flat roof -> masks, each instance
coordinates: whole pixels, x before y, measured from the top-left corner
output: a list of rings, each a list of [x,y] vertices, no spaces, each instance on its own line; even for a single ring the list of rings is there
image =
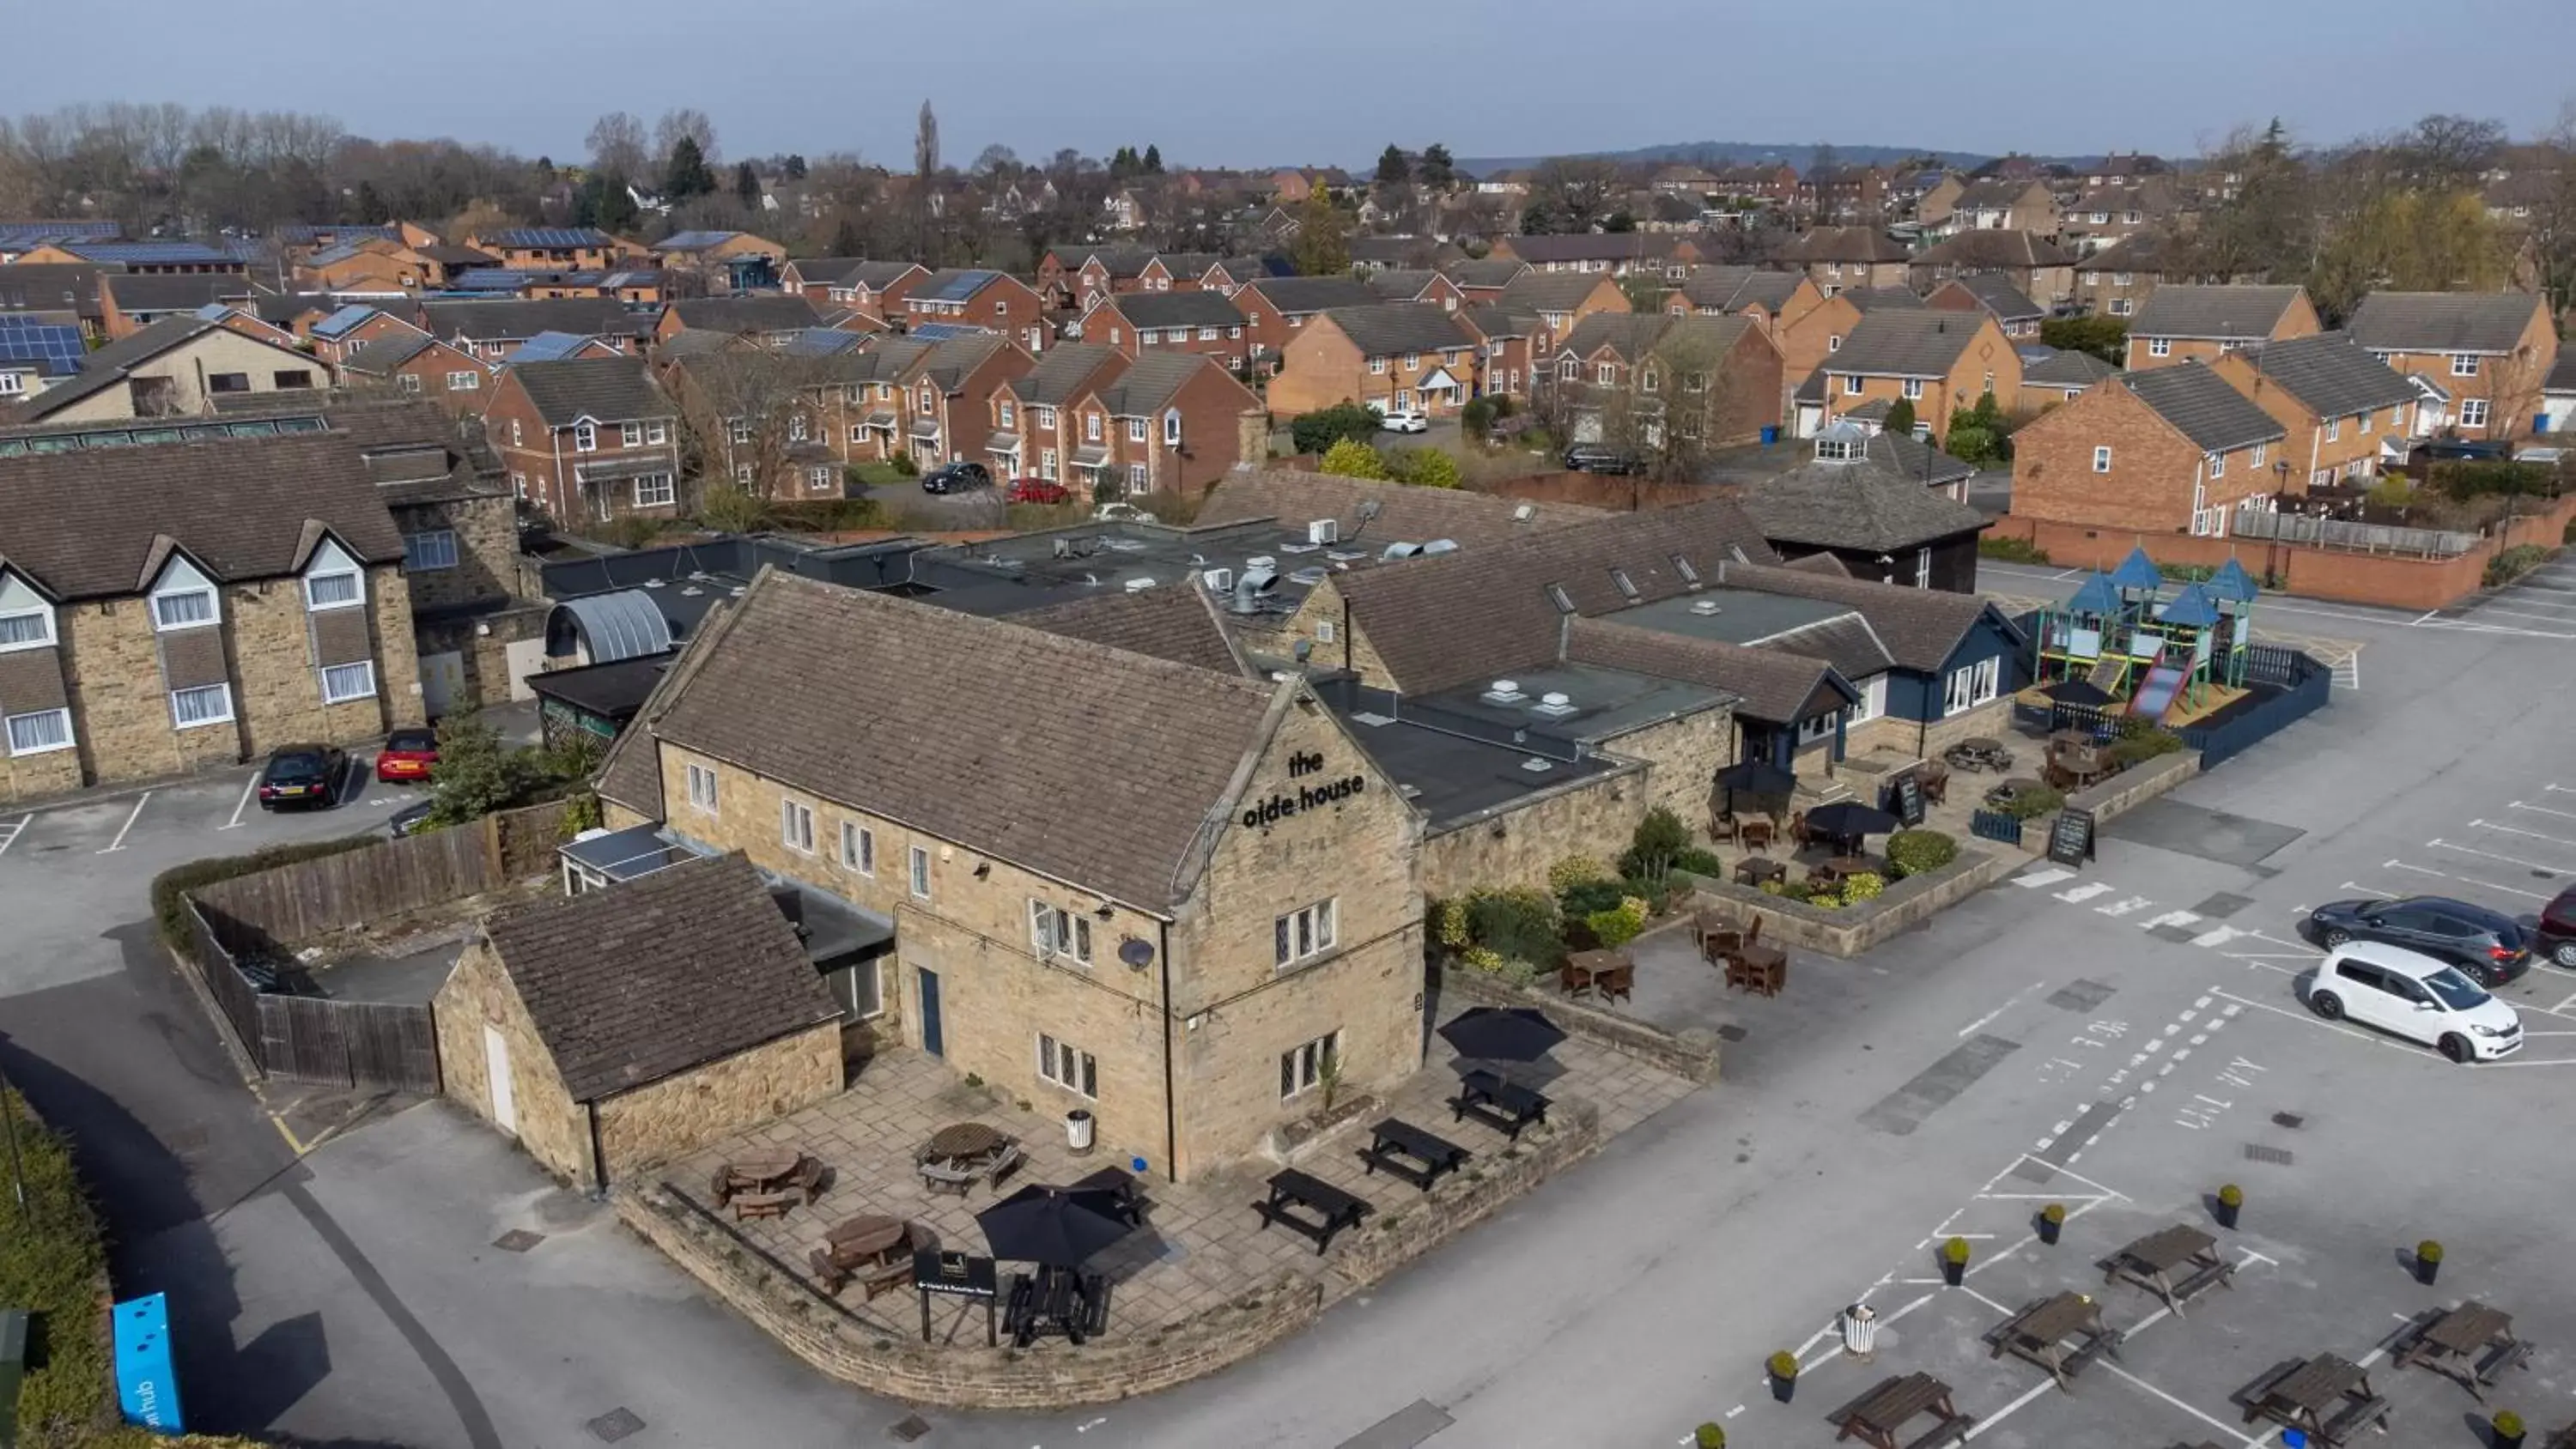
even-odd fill
[[[1465,730],[1485,738],[1513,741],[1516,737],[1574,745],[1596,744],[1672,718],[1735,703],[1739,697],[1721,689],[1602,666],[1549,662],[1514,668],[1508,676],[1522,698],[1508,701],[1490,694],[1492,680],[1419,696],[1406,702],[1405,712],[1417,718],[1434,716],[1447,727]],[[1565,696],[1562,709],[1547,705],[1547,695]]]
[[[1569,752],[1559,747],[1544,754],[1451,732],[1386,711],[1391,700],[1377,691],[1358,691],[1333,703],[1348,732],[1428,819],[1433,830],[1458,825],[1546,791],[1613,773],[1627,766],[1594,754]]]
[[[542,698],[556,699],[575,708],[621,724],[632,717],[663,676],[676,654],[666,652],[586,666],[538,673],[526,677],[530,688]]]
[[[1607,614],[1606,619],[1698,639],[1747,646],[1779,638],[1833,619],[1859,616],[1858,610],[1841,603],[1724,587],[1715,587]]]

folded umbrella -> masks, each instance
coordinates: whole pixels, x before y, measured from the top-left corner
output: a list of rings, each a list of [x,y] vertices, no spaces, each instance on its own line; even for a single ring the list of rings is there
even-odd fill
[[[996,1259],[1059,1267],[1077,1267],[1097,1253],[1123,1239],[1132,1230],[1113,1192],[1032,1184],[975,1216]]]
[[[1439,1028],[1439,1034],[1463,1056],[1498,1061],[1522,1062],[1533,1061],[1566,1039],[1566,1033],[1534,1008],[1470,1008]]]
[[[1807,812],[1807,823],[1811,832],[1837,840],[1854,840],[1868,835],[1888,833],[1899,828],[1901,823],[1894,815],[1856,801],[1841,801],[1819,807]]]

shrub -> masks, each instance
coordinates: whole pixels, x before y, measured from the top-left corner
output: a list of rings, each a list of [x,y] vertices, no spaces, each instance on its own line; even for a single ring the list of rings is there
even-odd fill
[[[1624,895],[1624,884],[1614,877],[1600,880],[1585,881],[1569,887],[1559,894],[1558,899],[1563,917],[1569,920],[1586,919],[1595,911],[1615,909]]]
[[[2488,562],[2484,571],[2483,584],[2488,587],[2496,587],[2509,583],[2538,567],[2549,559],[2552,551],[2536,545],[2518,545],[2503,550]]]
[[[1635,938],[1642,930],[1648,915],[1647,902],[1630,896],[1614,908],[1592,912],[1585,918],[1586,924],[1602,949],[1617,949]]]
[[[1460,957],[1462,964],[1481,971],[1497,972],[1503,964],[1503,958],[1500,953],[1481,945],[1471,945],[1462,952]]]
[[[750,533],[762,531],[771,525],[772,517],[767,500],[733,483],[714,483],[705,489],[697,511],[697,522],[710,530],[723,533]]]
[[[1548,872],[1549,889],[1560,897],[1574,885],[1613,880],[1613,876],[1608,867],[1593,857],[1576,855],[1563,858],[1551,865]]]
[[[857,496],[838,499],[799,500],[766,504],[771,526],[791,531],[828,532],[880,529],[890,526],[890,518],[883,504],[872,498]]]
[[[1516,957],[1544,965],[1554,965],[1562,954],[1561,925],[1555,901],[1533,887],[1471,894],[1467,900],[1467,931],[1476,944],[1506,957]]]
[[[2525,1433],[2525,1424],[2514,1411],[2504,1410],[2496,1413],[2491,1421],[2495,1433],[2499,1438],[2509,1441],[2515,1440]]]
[[[1621,857],[1619,868],[1622,876],[1660,883],[1668,874],[1678,853],[1692,843],[1688,828],[1671,809],[1659,805],[1647,811],[1633,832],[1630,849]]]
[[[1336,442],[1325,452],[1319,465],[1319,472],[1326,474],[1373,480],[1386,480],[1389,475],[1385,462],[1377,450],[1368,444],[1351,438],[1344,438]]]
[[[1685,871],[1698,876],[1723,879],[1726,872],[1722,859],[1712,851],[1692,845],[1676,853],[1672,863],[1674,870]]]
[[[1298,416],[1290,421],[1291,444],[1297,453],[1307,455],[1325,454],[1337,442],[1344,440],[1368,441],[1377,434],[1381,418],[1374,410],[1353,401]]]
[[[1884,893],[1887,882],[1882,876],[1871,872],[1860,872],[1849,877],[1843,882],[1842,894],[1846,903],[1856,904],[1875,899]]]
[[[918,476],[919,466],[907,450],[895,454],[890,461],[891,466],[898,475],[905,478],[912,478]]]
[[[1497,417],[1493,396],[1481,396],[1469,401],[1461,410],[1461,426],[1464,436],[1474,442],[1484,442]]]
[[[2156,567],[2160,575],[2167,580],[2184,583],[2207,582],[2215,576],[2216,570],[2213,566],[2172,563],[2158,563]]]
[[[1954,862],[1960,850],[1955,839],[1941,831],[1926,829],[1911,829],[1896,832],[1888,837],[1885,851],[1893,877],[1900,879],[1937,870]]]
[[[2054,812],[2062,807],[2064,798],[2062,792],[2052,787],[2042,786],[2036,789],[2016,794],[2003,808],[2001,812],[2025,821]]]
[[[2443,1247],[2438,1241],[2427,1239],[2417,1244],[2416,1255],[2419,1261],[2430,1263],[2439,1263],[2443,1257]]]
[[[599,529],[606,541],[619,548],[634,550],[649,546],[663,531],[665,520],[640,514],[626,514],[613,519]]]
[[[2223,1185],[2218,1191],[2217,1197],[2220,1202],[2230,1207],[2241,1207],[2244,1197],[2242,1189],[2236,1185],[2231,1183]]]
[[[1644,902],[1650,915],[1660,914],[1668,905],[1674,890],[1668,877],[1652,880],[1635,877],[1624,878],[1620,883],[1623,899],[1636,899]]]
[[[1529,961],[1516,958],[1506,958],[1494,973],[1508,984],[1518,987],[1528,986],[1536,982],[1541,974],[1540,968]]]
[[[1726,1439],[1725,1432],[1720,1424],[1709,1422],[1698,1426],[1694,1432],[1695,1449],[1725,1449]]]
[[[1819,910],[1839,910],[1846,902],[1844,898],[1829,890],[1815,892],[1807,898],[1806,903]]]
[[[1433,922],[1433,935],[1438,944],[1454,949],[1462,949],[1473,943],[1468,926],[1467,904],[1463,899],[1452,898],[1429,903],[1425,914]]]
[[[2368,490],[2364,500],[2369,507],[2393,512],[2404,509],[2412,500],[2415,491],[2409,479],[2399,474],[2388,474]]]
[[[2043,565],[2052,563],[2047,553],[2028,540],[2010,537],[1990,536],[1979,539],[1978,552],[1981,557],[2004,561]]]
[[[2187,746],[2181,738],[2169,730],[2150,728],[2124,738],[2111,745],[2105,752],[2105,756],[2114,766],[2124,769],[2149,759],[2185,750]]]
[[[1395,481],[1409,485],[1454,489],[1462,485],[1462,474],[1456,459],[1446,452],[1433,448],[1414,447],[1390,450],[1380,456],[1388,474]]]
[[[1794,1379],[1799,1373],[1799,1361],[1794,1354],[1784,1350],[1771,1354],[1766,1362],[1766,1368],[1772,1377],[1782,1379]]]

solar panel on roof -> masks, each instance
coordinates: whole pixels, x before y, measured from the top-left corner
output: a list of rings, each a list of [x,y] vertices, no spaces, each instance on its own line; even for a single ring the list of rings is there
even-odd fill
[[[970,324],[960,323],[933,322],[913,325],[907,335],[916,339],[927,341],[939,341],[971,336],[988,335],[991,329]]]
[[[46,376],[65,376],[80,370],[87,352],[78,327],[47,322],[20,314],[0,314],[0,361],[35,362]]]

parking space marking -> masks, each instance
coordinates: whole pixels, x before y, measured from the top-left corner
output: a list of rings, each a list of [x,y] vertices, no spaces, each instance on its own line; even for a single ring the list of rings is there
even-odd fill
[[[8,849],[24,831],[34,817],[30,814],[0,828],[0,855],[5,855]]]
[[[240,827],[243,823],[243,814],[253,797],[259,780],[259,774],[255,772],[246,782],[240,797],[228,823],[218,829],[228,830]]]
[[[2066,891],[2054,893],[2054,898],[2073,904],[2080,904],[2112,891],[2114,887],[2105,883],[2095,882],[2072,888]]]
[[[2498,884],[2409,864],[2401,861],[2392,860],[2384,863],[2383,869],[2401,870],[2442,879],[2455,881],[2539,901],[2552,899],[2551,895]]]
[[[2510,802],[2508,808],[2550,815],[2565,819],[2576,820],[2576,812],[2559,810],[2551,807],[2536,805],[2517,800]],[[2544,788],[2557,792],[2561,787],[2551,785]]]
[[[2530,838],[2563,846],[2576,847],[2576,841],[2514,826],[2485,821],[2481,818],[2469,822],[2473,827],[2489,829]]]
[[[111,853],[124,849],[124,841],[155,791],[147,789],[138,796],[131,811],[109,846],[95,853]]]
[[[2427,842],[2428,847],[2450,850],[2554,874],[2565,874],[2576,871],[2575,867],[2537,862],[2486,851],[2437,838]]]

